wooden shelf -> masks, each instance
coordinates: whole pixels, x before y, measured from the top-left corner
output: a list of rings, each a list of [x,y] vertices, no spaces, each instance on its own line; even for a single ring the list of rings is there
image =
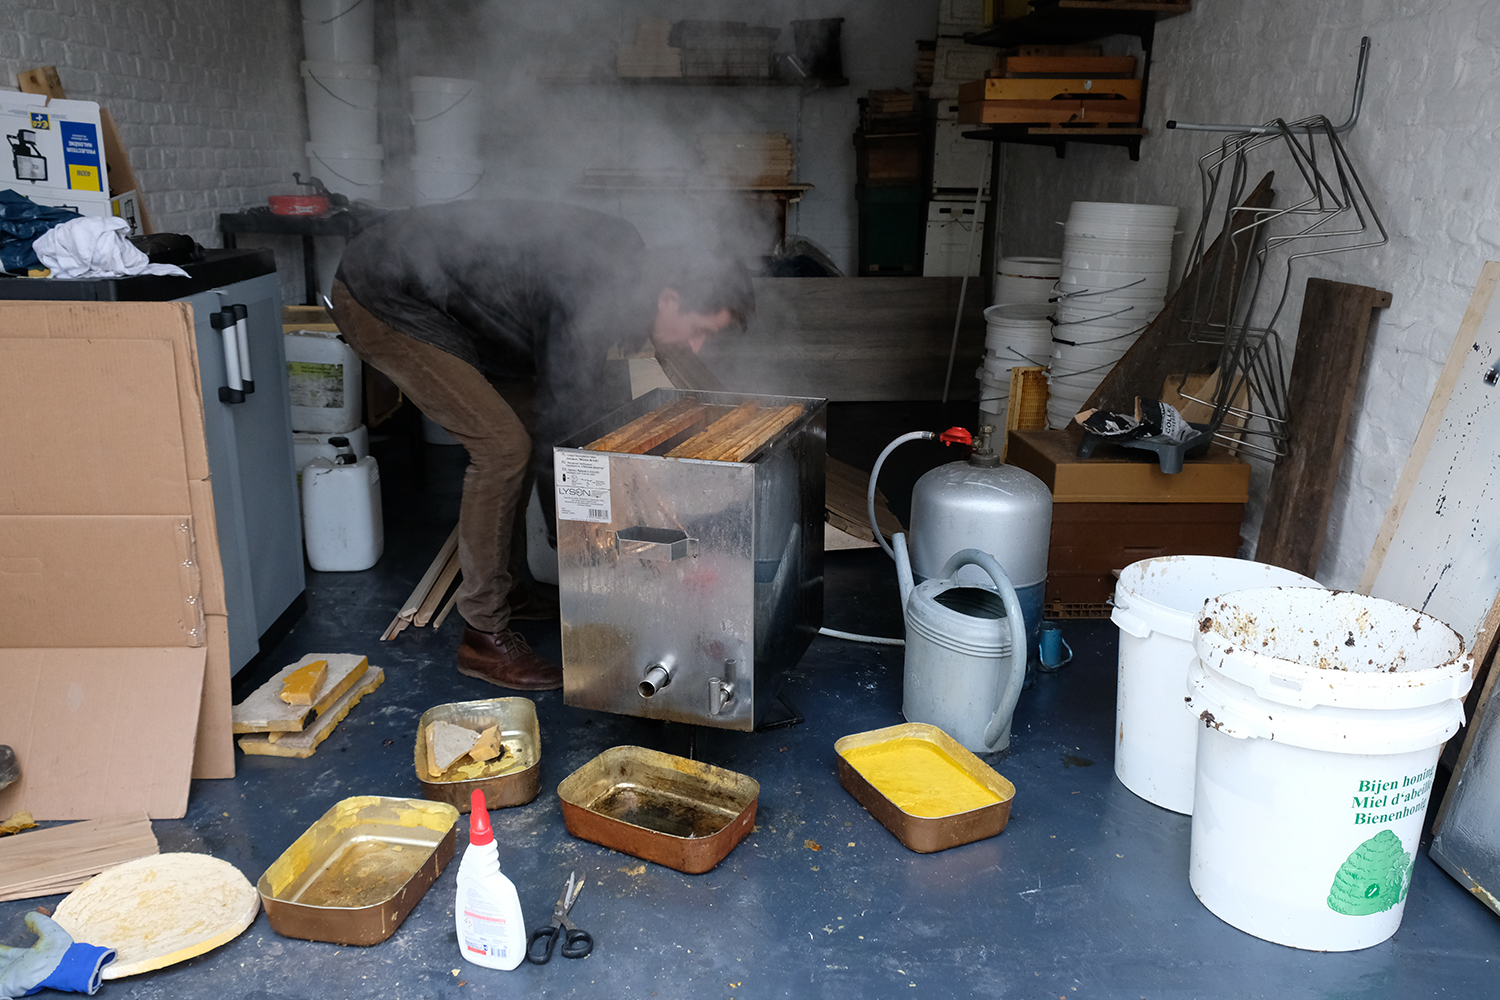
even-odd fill
[[[1052,147],[1058,158],[1064,158],[1066,145],[1071,142],[1088,144],[1120,146],[1126,148],[1132,161],[1138,160],[1140,140],[1149,134],[1149,130],[1141,127],[1109,127],[1077,128],[1046,126],[1013,125],[982,128],[964,132],[964,138],[986,141]]]
[[[629,87],[642,86],[685,87],[750,87],[812,89],[834,88],[848,86],[848,78],[826,79],[790,79],[775,77],[639,77],[613,75],[600,71],[585,77],[537,77],[537,82],[552,85],[577,86],[610,86],[621,85]]]

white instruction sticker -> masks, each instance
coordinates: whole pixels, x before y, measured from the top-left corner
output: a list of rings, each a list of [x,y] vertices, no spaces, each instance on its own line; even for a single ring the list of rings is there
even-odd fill
[[[556,450],[554,454],[556,485],[556,506],[558,520],[564,520],[608,523],[612,520],[611,509],[609,457],[603,454]]]

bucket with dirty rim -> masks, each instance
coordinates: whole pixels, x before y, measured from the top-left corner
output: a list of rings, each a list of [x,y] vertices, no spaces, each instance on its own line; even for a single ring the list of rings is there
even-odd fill
[[[1156,805],[1182,814],[1192,814],[1198,722],[1183,710],[1189,666],[1196,656],[1193,641],[1206,599],[1244,589],[1268,586],[1322,588],[1316,580],[1288,570],[1242,559],[1208,556],[1169,556],[1138,561],[1123,569],[1116,586],[1111,620],[1119,629],[1115,773],[1128,790]]]
[[[1189,673],[1187,709],[1200,720],[1190,853],[1190,884],[1206,908],[1233,926],[1271,942],[1309,950],[1344,951],[1370,947],[1391,937],[1400,926],[1436,766],[1443,744],[1464,722],[1462,699],[1472,683],[1472,658],[1457,632],[1433,617],[1394,603],[1351,593],[1296,588],[1245,590],[1206,601],[1194,642],[1197,659]]]

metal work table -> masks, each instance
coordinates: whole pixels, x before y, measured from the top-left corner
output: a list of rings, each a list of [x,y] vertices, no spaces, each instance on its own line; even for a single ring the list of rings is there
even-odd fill
[[[1069,621],[1063,630],[1076,653],[1073,663],[1022,693],[1011,755],[995,765],[1018,789],[1008,828],[998,837],[930,855],[909,853],[838,785],[832,746],[840,736],[900,722],[902,651],[817,638],[785,693],[808,721],[794,728],[754,734],[699,730],[698,757],[755,777],[761,787],[756,830],[713,871],[692,877],[575,839],[565,832],[554,789],[564,777],[608,747],[630,743],[681,754],[689,741],[684,728],[566,708],[558,691],[535,695],[542,730],[542,792],[532,803],[492,814],[503,870],[516,882],[529,925],[542,925],[571,870],[587,880],[571,918],[597,941],[591,957],[495,973],[460,959],[453,930],[454,867],[446,871],[387,943],[365,949],[280,938],[261,915],[246,933],[215,952],[169,969],[107,984],[112,1000],[197,996],[470,998],[495,994],[593,998],[779,997],[1270,998],[1493,996],[1500,955],[1500,921],[1420,852],[1402,928],[1392,940],[1362,952],[1322,955],[1265,943],[1219,921],[1196,900],[1187,882],[1189,819],[1148,804],[1122,787],[1112,773],[1116,629],[1106,621]],[[455,673],[451,660],[463,622],[453,615],[439,633],[411,628],[389,645],[375,639],[437,550],[456,515],[463,462],[461,449],[430,447],[419,471],[398,443],[379,449],[391,532],[383,562],[366,574],[309,574],[309,613],[269,657],[277,665],[311,651],[359,651],[387,671],[387,683],[361,703],[309,760],[241,756],[236,780],[196,782],[186,820],[154,823],[163,850],[205,851],[236,864],[253,883],[285,847],[336,800],[355,794],[417,795],[412,746],[420,713],[436,703],[508,694]],[[900,634],[893,567],[878,550],[829,554],[826,625],[882,635]],[[917,420],[901,405],[836,404],[830,408],[829,439],[834,456],[855,463],[900,431],[939,424],[933,406]],[[913,447],[881,477],[899,516],[921,462],[937,464],[953,456]],[[20,914],[49,899],[0,903],[0,942],[25,940]],[[556,627],[527,622],[520,627],[543,656],[558,655]],[[428,473],[424,492],[410,489],[418,471]]]

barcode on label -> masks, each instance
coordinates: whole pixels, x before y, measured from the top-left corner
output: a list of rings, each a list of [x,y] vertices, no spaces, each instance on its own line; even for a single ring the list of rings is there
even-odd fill
[[[592,519],[607,519],[607,514],[605,510],[598,508],[588,508],[588,517]]]

